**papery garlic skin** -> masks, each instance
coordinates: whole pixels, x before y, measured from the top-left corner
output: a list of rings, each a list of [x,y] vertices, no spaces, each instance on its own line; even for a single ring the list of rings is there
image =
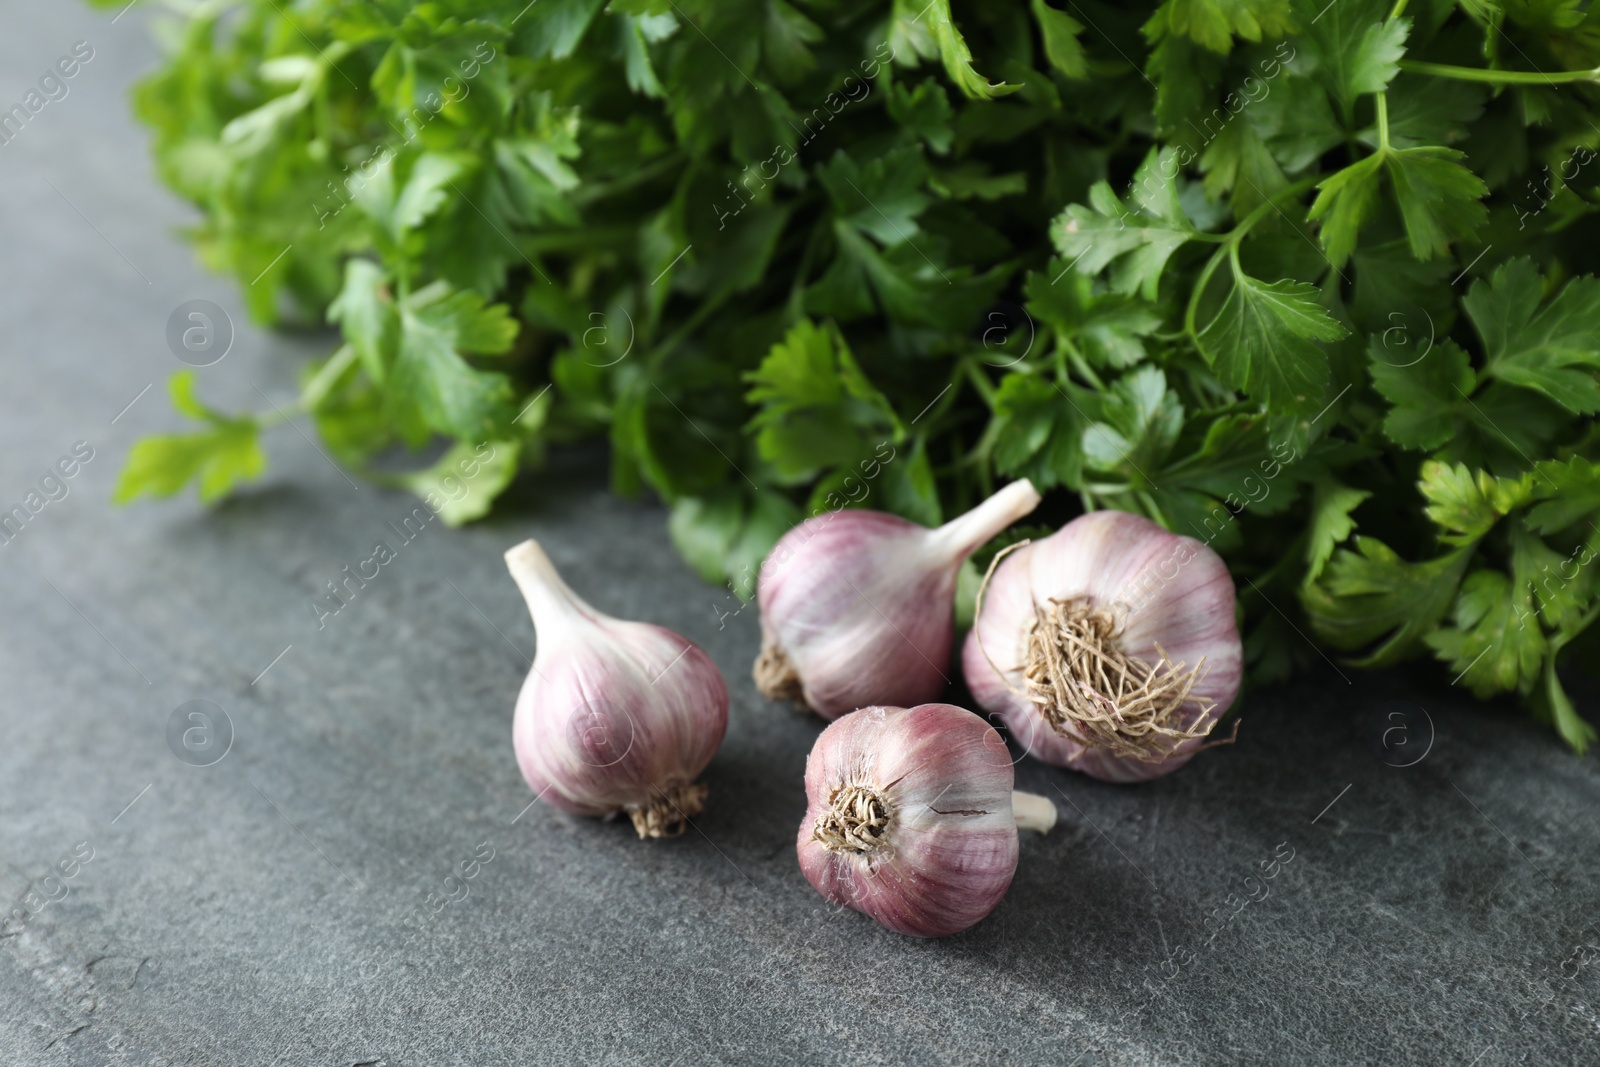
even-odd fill
[[[1206,742],[1199,736],[1180,741],[1155,760],[1115,754],[1104,747],[1089,745],[1071,726],[1055,729],[1024,691],[1025,636],[1039,605],[1082,598],[1113,613],[1121,625],[1115,639],[1123,652],[1154,667],[1164,651],[1170,662],[1201,670],[1181,710],[1181,727],[1198,733],[1220,718],[1236,700],[1242,676],[1242,652],[1235,615],[1235,588],[1225,565],[1213,550],[1195,539],[1171,533],[1142,516],[1110,510],[1082,515],[1049,537],[1013,551],[995,568],[961,657],[965,680],[981,708],[999,716],[1016,740],[1032,756],[1112,782],[1138,782],[1163,776],[1187,763]]]
[[[537,798],[572,814],[605,817],[628,813],[641,837],[676,836],[703,806],[706,787],[694,784],[719,747],[727,728],[729,695],[719,669],[695,643],[664,627],[612,618],[589,606],[566,586],[538,544],[530,539],[506,553],[507,564],[526,598],[537,632],[536,657],[517,699],[513,725],[514,747],[520,769]]]
[[[994,728],[973,713],[949,704],[925,704],[914,708],[866,707],[831,723],[820,735],[807,761],[805,780],[808,808],[796,842],[800,866],[807,879],[828,900],[863,912],[891,930],[911,936],[936,937],[964,931],[990,913],[1010,887],[1017,866],[1018,846],[1011,756]],[[840,821],[837,801],[857,798],[861,811],[876,811],[882,819]],[[1055,811],[1044,798],[1030,798],[1045,805],[1052,823]]]
[[[966,514],[933,530],[883,512],[852,508],[807,519],[784,535],[762,565],[757,588],[764,645],[753,674],[761,691],[772,699],[795,699],[829,720],[868,705],[911,706],[936,698],[948,684],[953,643],[953,600],[959,567],[973,551],[1039,504],[1039,494],[1027,480],[1012,483]]]

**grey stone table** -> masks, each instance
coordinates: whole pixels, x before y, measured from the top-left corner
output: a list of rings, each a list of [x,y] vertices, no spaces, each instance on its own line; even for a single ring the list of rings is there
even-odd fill
[[[186,299],[216,300],[240,328],[231,354],[200,373],[202,393],[227,407],[290,397],[297,358],[323,351],[327,339],[268,336],[246,326],[232,285],[204,274],[173,232],[187,216],[152,180],[144,135],[128,117],[126,86],[156,58],[141,10],[113,22],[74,3],[7,5],[0,19],[0,104],[10,105],[80,39],[94,56],[0,153],[1,505],[17,503],[80,441],[93,456],[0,552],[0,900],[24,912],[0,936],[0,1064],[377,1065],[612,1063],[1346,1063],[1495,1065],[1600,1062],[1600,969],[1574,945],[1597,942],[1600,776],[1510,707],[1481,707],[1437,678],[1322,676],[1249,697],[1241,739],[1161,783],[1121,789],[1024,760],[1018,786],[1054,797],[1064,815],[1057,833],[1024,841],[1016,885],[997,910],[968,934],[934,943],[906,940],[822,901],[800,877],[793,854],[803,762],[819,724],[759,699],[747,677],[758,634],[752,610],[717,623],[724,597],[689,573],[668,545],[659,508],[606,495],[598,454],[559,454],[503,514],[466,530],[430,527],[320,631],[306,601],[413,508],[411,498],[346,481],[299,433],[277,431],[267,479],[211,513],[190,500],[112,511],[107,498],[130,442],[173,424],[160,384],[177,366],[163,339],[168,314]],[[606,611],[665,623],[704,644],[731,680],[731,731],[708,776],[713,802],[693,833],[670,843],[639,843],[629,829],[533,809],[509,748],[510,714],[534,635],[499,554],[527,535],[541,537],[575,586]],[[206,767],[168,743],[175,709],[208,700],[227,753]],[[456,866],[483,859],[463,898],[435,908]],[[397,922],[420,907],[430,918],[410,941]]]

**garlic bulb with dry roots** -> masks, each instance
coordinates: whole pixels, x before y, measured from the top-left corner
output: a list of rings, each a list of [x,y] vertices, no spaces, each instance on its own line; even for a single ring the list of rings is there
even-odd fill
[[[1013,760],[996,730],[972,712],[947,704],[925,704],[914,708],[867,707],[833,722],[820,734],[808,759],[805,778],[809,807],[799,830],[798,853],[803,874],[825,898],[865,913],[890,930],[918,937],[944,936],[966,930],[995,908],[1011,884],[1018,861],[1018,828],[1046,832],[1055,822],[1055,807],[1046,797],[1013,792]]]
[[[676,633],[655,625],[614,619],[590,607],[566,586],[537,542],[528,540],[505,553],[507,565],[527,601],[537,632],[536,658],[518,697],[513,723],[514,747],[521,771],[538,798],[572,814],[610,818],[625,812],[642,839],[682,834],[689,818],[702,810],[708,790],[695,781],[718,749],[727,728],[729,696],[719,669],[697,645]]]
[[[1010,549],[991,567],[963,653],[964,677],[978,704],[1000,717],[1029,754],[1107,781],[1128,782],[1153,779],[1179,768],[1206,744],[1206,734],[1237,697],[1243,668],[1233,581],[1218,554],[1198,540],[1170,533],[1144,517],[1118,511],[1099,511],[1079,517],[1046,539]]]
[[[1038,505],[1040,496],[1027,479],[1010,484],[965,515],[932,530],[887,513],[862,509],[837,511],[807,519],[783,536],[761,567],[758,592],[764,645],[752,672],[760,692],[772,699],[795,699],[829,720],[867,705],[910,706],[936,698],[945,687],[954,639],[952,613],[958,569],[972,552]]]

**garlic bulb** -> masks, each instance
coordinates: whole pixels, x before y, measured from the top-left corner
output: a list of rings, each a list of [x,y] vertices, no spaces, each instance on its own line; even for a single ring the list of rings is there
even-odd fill
[[[1234,610],[1235,590],[1225,565],[1213,550],[1192,538],[1172,534],[1142,516],[1102,510],[1079,517],[1046,539],[1018,547],[991,569],[962,657],[965,679],[980,707],[999,716],[1030,755],[1107,781],[1128,782],[1153,779],[1179,768],[1204,746],[1209,729],[1237,698],[1243,661]]]
[[[1047,798],[1013,791],[1012,757],[995,729],[971,712],[949,704],[925,704],[914,708],[867,707],[833,722],[820,734],[807,761],[805,782],[809,805],[798,835],[799,864],[808,880],[827,899],[863,912],[893,931],[919,937],[945,936],[967,929],[994,909],[1011,884],[1018,861],[1017,829],[1048,830],[1055,822],[1056,810]]]
[[[514,746],[520,769],[538,798],[572,814],[610,818],[626,811],[642,839],[682,834],[688,819],[702,810],[707,790],[695,781],[718,749],[727,728],[729,696],[719,669],[697,645],[676,633],[655,625],[610,618],[586,604],[566,586],[537,542],[528,539],[504,555],[533,617],[538,640],[535,660],[518,697],[513,724]]]
[[[829,720],[867,705],[910,706],[937,698],[947,683],[953,640],[953,597],[959,566],[977,548],[1038,505],[1040,496],[1028,480],[1009,484],[973,510],[933,530],[883,512],[853,509],[832,512],[803,521],[781,538],[761,567],[758,592],[764,645],[753,671],[759,690],[771,699],[795,699]]]

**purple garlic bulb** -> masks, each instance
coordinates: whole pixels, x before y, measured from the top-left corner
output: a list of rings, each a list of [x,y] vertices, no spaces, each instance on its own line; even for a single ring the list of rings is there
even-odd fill
[[[1238,697],[1243,654],[1235,617],[1235,588],[1225,565],[1213,550],[1193,538],[1177,535],[1138,515],[1110,510],[1082,515],[1046,539],[1009,551],[988,578],[963,653],[964,677],[979,706],[1000,717],[1018,742],[1035,757],[1112,782],[1136,782],[1160,777],[1182,766],[1207,744],[1206,735]]]
[[[947,683],[954,638],[952,612],[958,569],[972,552],[1038,505],[1040,496],[1026,479],[1010,484],[967,513],[933,530],[884,512],[851,509],[831,512],[803,521],[782,537],[761,567],[758,592],[764,645],[752,671],[759,690],[771,699],[794,699],[828,720],[868,705],[911,706],[937,698]]]
[[[566,586],[537,542],[530,539],[506,552],[506,562],[530,609],[538,636],[535,660],[517,699],[513,727],[514,746],[520,769],[537,798],[571,814],[612,818],[626,812],[641,838],[677,836],[704,805],[708,788],[695,782],[718,749],[727,728],[729,698],[725,683],[713,661],[693,642],[660,626],[611,618],[588,605]]]
[[[1046,797],[1014,792],[1012,759],[997,731],[977,715],[950,704],[925,704],[914,708],[867,707],[831,723],[819,736],[807,761],[805,783],[809,806],[798,835],[798,861],[807,879],[826,899],[862,912],[890,930],[916,937],[946,936],[969,928],[993,910],[1011,885],[1018,861],[1018,829],[1048,830],[1055,823],[1056,809]]]

